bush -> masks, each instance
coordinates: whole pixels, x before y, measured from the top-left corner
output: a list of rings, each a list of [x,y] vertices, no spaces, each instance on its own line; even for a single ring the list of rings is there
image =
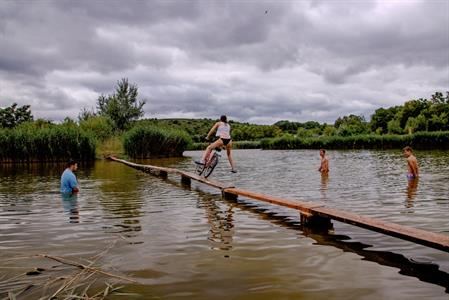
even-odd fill
[[[91,116],[79,122],[80,127],[84,130],[84,131],[92,133],[99,141],[103,141],[112,136],[113,132],[112,125],[110,121],[106,118],[101,116]]]
[[[190,136],[184,131],[164,128],[148,125],[144,125],[142,126],[138,126],[133,128],[124,134],[123,139],[123,146],[126,154],[133,158],[146,158],[161,157],[182,156],[182,154],[192,142]]]

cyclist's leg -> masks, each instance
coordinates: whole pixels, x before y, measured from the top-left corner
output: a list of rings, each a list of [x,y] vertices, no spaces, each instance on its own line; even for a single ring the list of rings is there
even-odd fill
[[[210,157],[212,150],[218,147],[222,147],[223,143],[221,139],[218,139],[207,147],[204,153],[202,158],[202,162],[206,163],[210,158]]]
[[[232,169],[232,171],[235,171],[235,168],[232,156],[232,141],[231,141],[226,145],[227,155],[228,159]]]

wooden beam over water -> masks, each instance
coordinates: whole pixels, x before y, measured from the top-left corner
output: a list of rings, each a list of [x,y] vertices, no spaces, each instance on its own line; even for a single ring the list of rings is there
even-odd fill
[[[184,182],[187,183],[186,178],[194,180],[221,190],[223,195],[232,195],[236,197],[241,196],[260,201],[297,210],[301,213],[301,222],[313,224],[316,222],[307,222],[315,219],[330,219],[353,225],[416,243],[447,252],[449,252],[449,236],[426,231],[381,220],[339,210],[327,207],[322,203],[291,200],[280,198],[236,188],[217,181],[207,179],[196,174],[175,169],[146,165],[137,164],[113,157],[109,157],[111,160],[123,163],[137,169],[164,177],[168,174],[173,174],[180,175]]]

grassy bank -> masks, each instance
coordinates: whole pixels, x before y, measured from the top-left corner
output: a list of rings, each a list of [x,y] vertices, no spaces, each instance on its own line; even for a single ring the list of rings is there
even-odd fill
[[[98,140],[97,142],[96,153],[96,157],[101,159],[102,158],[108,157],[110,155],[121,157],[123,156],[125,152],[123,148],[122,136],[118,135],[117,136],[113,136],[105,139],[103,140]]]
[[[300,138],[289,135],[285,135],[279,138],[267,139],[263,139],[260,144],[262,149],[318,149],[322,148],[329,149],[399,149],[408,145],[416,149],[449,149],[449,130],[442,132],[421,132],[410,135],[360,135],[344,137],[339,136],[307,138]]]
[[[66,161],[71,158],[86,161],[95,159],[95,149],[96,145],[94,137],[76,126],[52,125],[47,127],[39,128],[32,126],[22,126],[12,129],[0,129],[0,162],[49,162]]]
[[[182,156],[182,154],[192,142],[191,138],[185,131],[158,127],[149,125],[141,125],[133,128],[124,134],[123,139],[123,147],[126,155],[132,158],[148,158],[159,157]]]

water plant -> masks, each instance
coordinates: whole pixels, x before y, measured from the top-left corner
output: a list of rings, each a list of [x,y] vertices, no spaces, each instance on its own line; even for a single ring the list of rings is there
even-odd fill
[[[0,129],[0,162],[50,162],[65,161],[71,158],[79,160],[91,160],[95,158],[95,138],[90,134],[85,132],[77,126],[64,124],[60,125],[53,124],[45,127],[38,127],[31,123],[22,125],[11,129]]]
[[[322,136],[318,137],[302,138],[287,134],[279,138],[263,139],[260,143],[262,149],[317,149],[321,148],[332,149],[397,149],[402,148],[408,145],[416,149],[449,149],[449,131],[440,131],[438,132],[420,132],[409,135],[379,135],[371,134],[348,136],[344,137],[340,136]]]
[[[158,127],[149,125],[144,125],[140,126],[136,126],[124,134],[123,139],[123,145],[125,153],[132,158],[149,158],[158,157],[181,156],[183,152],[187,149],[188,145],[192,143],[192,139],[185,131]]]

